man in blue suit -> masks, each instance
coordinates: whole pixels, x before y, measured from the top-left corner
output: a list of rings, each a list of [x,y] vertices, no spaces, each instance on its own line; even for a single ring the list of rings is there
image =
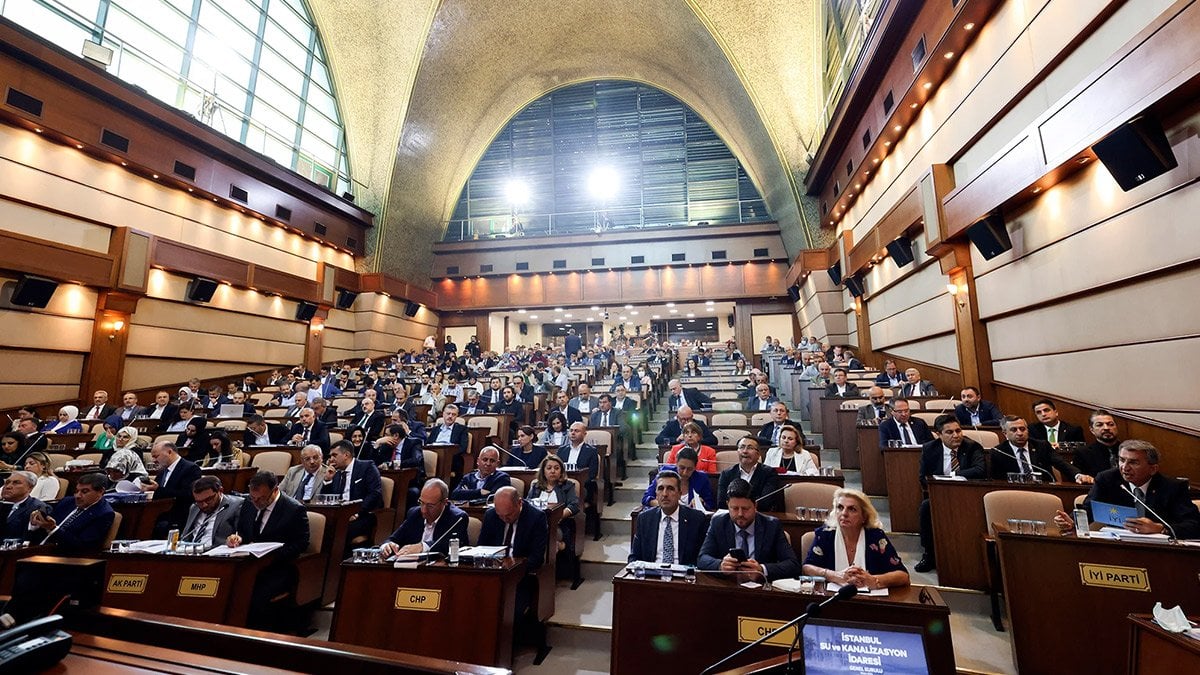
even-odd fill
[[[100,551],[115,518],[115,511],[103,497],[107,484],[107,479],[102,473],[85,474],[77,480],[74,496],[62,499],[54,509],[52,517],[40,511],[33,512],[30,522],[32,527],[27,536],[31,543],[56,545],[56,555],[78,555],[93,554]]]
[[[4,503],[0,505],[0,535],[4,538],[24,538],[27,533],[32,513],[41,510],[45,503],[30,496],[38,478],[33,472],[18,470],[11,473],[4,481],[0,496]]]
[[[982,399],[980,391],[975,386],[968,386],[961,391],[961,403],[954,408],[954,414],[961,426],[966,427],[999,425],[1004,416],[994,403]]]
[[[669,469],[660,471],[656,478],[656,498],[658,506],[643,511],[638,517],[628,560],[632,562],[636,560],[653,563],[695,565],[704,536],[705,513],[680,504],[681,480],[678,473]]]
[[[359,512],[352,516],[348,525],[345,558],[354,549],[354,539],[361,537],[371,538],[374,530],[375,518],[373,511],[383,507],[381,475],[373,461],[354,459],[354,446],[347,439],[334,444],[330,451],[328,469],[321,490],[322,494],[340,495],[343,501],[361,500]]]
[[[497,468],[500,464],[500,457],[498,449],[490,445],[479,452],[476,461],[476,470],[464,476],[450,496],[456,500],[468,500],[485,499],[502,487],[510,485],[511,481],[510,476]]]
[[[426,482],[420,493],[418,505],[409,511],[403,523],[380,547],[380,555],[385,558],[395,554],[409,554],[429,552],[448,554],[450,539],[457,538],[462,546],[468,546],[468,514],[449,502],[449,488],[441,479],[433,478]]]
[[[754,396],[747,400],[746,412],[769,412],[772,406],[775,402],[779,401],[778,397],[772,394],[769,384],[765,383],[756,385]]]
[[[747,481],[737,478],[730,482],[725,496],[729,511],[713,517],[699,555],[699,568],[743,575],[749,580],[792,578],[799,574],[801,567],[794,551],[786,539],[779,519],[757,513],[756,503],[751,497],[751,487]],[[746,554],[746,559],[740,561],[728,553],[732,549],[739,549]]]

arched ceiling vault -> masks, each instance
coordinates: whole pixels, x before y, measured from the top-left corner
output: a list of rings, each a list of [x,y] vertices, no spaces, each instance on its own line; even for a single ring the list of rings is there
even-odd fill
[[[347,131],[352,174],[362,185],[360,203],[382,214],[373,251],[375,268],[419,284],[428,284],[433,242],[438,241],[463,185],[481,155],[505,123],[532,100],[565,84],[596,79],[630,79],[661,88],[682,100],[704,118],[731,148],[759,189],[773,217],[779,220],[789,254],[807,246],[806,224],[797,187],[807,166],[804,159],[816,133],[819,102],[818,0],[612,0],[454,0],[434,1],[308,0],[328,53]]]

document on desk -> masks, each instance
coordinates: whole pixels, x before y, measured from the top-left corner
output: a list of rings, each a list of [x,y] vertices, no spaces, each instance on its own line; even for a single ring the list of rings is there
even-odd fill
[[[479,557],[494,557],[505,552],[506,546],[471,546],[460,548],[460,555]]]
[[[258,543],[243,544],[233,548],[223,545],[214,548],[204,553],[205,556],[216,557],[239,557],[252,555],[256,557],[260,558],[277,549],[284,545],[280,542],[260,542]]]
[[[969,480],[962,476],[937,475],[933,475],[932,478],[936,480],[945,481],[964,481]]]
[[[132,552],[155,553],[163,553],[167,548],[169,543],[165,540],[143,540],[129,543],[129,550]]]
[[[889,594],[889,588],[882,588],[871,590],[865,587],[858,587],[858,595],[881,596],[886,598]],[[831,592],[835,592],[843,586],[837,583],[829,582],[827,585],[827,589]]]
[[[1168,543],[1169,539],[1168,535],[1164,533],[1152,534],[1143,534],[1131,532],[1122,527],[1115,527],[1107,526],[1092,534],[1124,541],[1133,541],[1153,543]]]

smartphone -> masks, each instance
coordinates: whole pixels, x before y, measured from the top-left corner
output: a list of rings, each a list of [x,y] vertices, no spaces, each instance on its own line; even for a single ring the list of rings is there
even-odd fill
[[[732,548],[728,550],[728,555],[733,558],[739,563],[744,562],[748,559],[747,553],[743,550],[739,548]]]

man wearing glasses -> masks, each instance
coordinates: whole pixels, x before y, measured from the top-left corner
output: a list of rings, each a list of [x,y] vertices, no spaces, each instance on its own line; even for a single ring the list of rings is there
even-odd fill
[[[468,545],[468,518],[466,513],[449,502],[449,490],[447,485],[438,478],[427,480],[420,493],[418,505],[409,511],[403,523],[380,547],[380,555],[385,558],[397,554],[416,554],[433,551],[444,554],[448,552],[450,539],[457,538],[462,547]]]
[[[859,407],[857,415],[857,423],[868,422],[873,421],[877,423],[886,420],[892,411],[892,407],[887,401],[887,396],[882,388],[878,386],[874,386],[869,389],[868,395],[870,403]]]

